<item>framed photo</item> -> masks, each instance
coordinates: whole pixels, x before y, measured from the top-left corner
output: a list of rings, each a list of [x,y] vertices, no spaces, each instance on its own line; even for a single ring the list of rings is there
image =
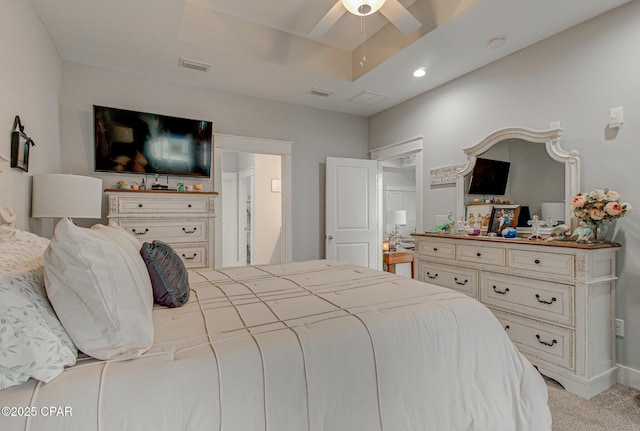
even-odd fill
[[[502,233],[502,230],[508,227],[516,227],[519,215],[520,205],[494,205],[492,211],[487,233],[496,233],[499,237]]]
[[[28,172],[30,151],[35,144],[31,138],[24,133],[24,127],[21,123],[19,116],[16,116],[14,122],[13,130],[11,134],[11,167],[27,172]]]
[[[486,233],[489,225],[490,219],[492,212],[493,204],[470,204],[466,206],[466,210],[465,221],[472,227],[480,227],[482,233]]]

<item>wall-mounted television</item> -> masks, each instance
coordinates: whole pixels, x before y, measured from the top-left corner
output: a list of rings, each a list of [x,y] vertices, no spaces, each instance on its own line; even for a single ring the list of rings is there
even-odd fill
[[[510,167],[510,162],[486,159],[481,158],[477,158],[473,169],[469,187],[469,194],[494,195],[505,195]]]
[[[206,177],[210,178],[213,134],[213,125],[211,121],[188,119],[94,105],[94,131],[95,171],[100,172],[108,172]]]

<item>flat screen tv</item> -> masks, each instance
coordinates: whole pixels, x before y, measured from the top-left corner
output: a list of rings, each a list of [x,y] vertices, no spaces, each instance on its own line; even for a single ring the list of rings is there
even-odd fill
[[[101,172],[134,173],[202,177],[210,177],[213,133],[212,122],[199,120],[179,118],[163,115],[145,113],[94,105],[95,170]]]
[[[481,158],[477,158],[472,173],[468,194],[495,195],[505,195],[510,167],[510,162],[486,159]]]

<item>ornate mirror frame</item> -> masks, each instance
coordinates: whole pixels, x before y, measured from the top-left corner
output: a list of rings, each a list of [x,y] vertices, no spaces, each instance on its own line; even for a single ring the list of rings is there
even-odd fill
[[[570,199],[580,191],[580,161],[576,150],[567,151],[560,146],[560,142],[562,134],[562,128],[556,128],[545,130],[536,130],[524,128],[511,127],[495,131],[477,144],[463,149],[468,160],[467,164],[456,176],[456,207],[457,220],[465,215],[465,176],[471,173],[478,157],[500,142],[513,139],[518,139],[526,141],[532,144],[544,144],[548,155],[554,160],[564,164],[565,168],[564,190],[565,216],[567,223],[571,220],[571,227],[575,226],[573,214],[570,209]]]

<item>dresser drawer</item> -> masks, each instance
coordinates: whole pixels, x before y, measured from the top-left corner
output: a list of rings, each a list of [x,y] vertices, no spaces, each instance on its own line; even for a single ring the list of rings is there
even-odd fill
[[[172,246],[187,268],[194,268],[207,267],[208,263],[208,246],[207,242],[202,244],[176,244]]]
[[[520,313],[538,319],[542,319],[562,324],[574,325],[574,286],[500,274],[486,272],[481,275],[480,299],[484,304]]]
[[[477,263],[499,266],[505,266],[506,260],[504,248],[500,248],[488,246],[480,246],[463,244],[456,247],[456,256],[459,261],[463,261]]]
[[[200,196],[177,196],[169,198],[147,198],[143,195],[130,197],[118,197],[118,214],[123,215],[135,214],[137,215],[152,214],[156,215],[169,213],[185,215],[198,214],[208,214],[210,211],[209,204],[209,200]]]
[[[417,246],[416,253],[425,256],[430,257],[434,257],[450,259],[455,259],[455,245],[451,242],[444,242],[428,240],[421,239],[421,240],[417,242]]]
[[[574,255],[532,251],[516,250],[509,250],[508,259],[508,263],[509,267],[537,272],[541,272],[547,274],[569,276],[574,276]]]
[[[523,353],[563,367],[571,370],[575,370],[574,351],[574,344],[575,334],[572,330],[542,323],[522,318],[495,310],[492,310],[513,342],[519,349]]]
[[[183,220],[175,219],[120,219],[119,223],[121,227],[130,232],[140,240],[148,242],[155,240],[160,240],[172,244],[176,242],[187,242],[208,241],[208,219],[187,218]]]
[[[421,281],[430,283],[460,291],[472,297],[477,299],[478,289],[478,271],[470,269],[459,268],[446,265],[435,264],[430,262],[418,261],[418,273]]]

